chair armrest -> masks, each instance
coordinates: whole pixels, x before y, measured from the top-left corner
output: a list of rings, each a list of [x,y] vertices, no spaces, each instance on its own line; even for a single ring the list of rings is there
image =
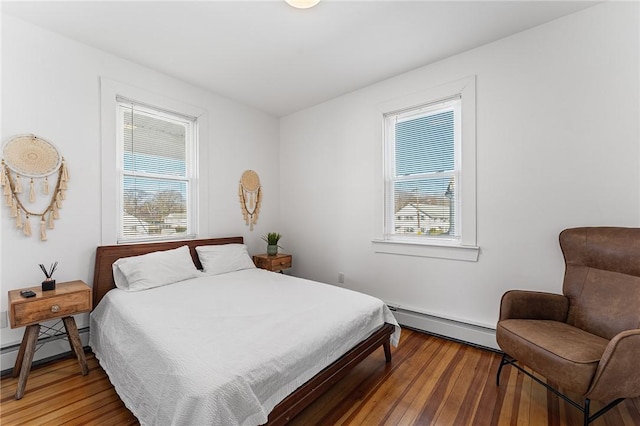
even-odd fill
[[[500,307],[500,321],[508,319],[523,319],[552,320],[561,322],[565,322],[568,314],[569,303],[569,299],[563,295],[550,293],[518,290],[512,290],[506,292],[502,297]]]
[[[585,396],[596,400],[608,401],[619,398],[632,398],[640,396],[640,369],[638,369],[638,362],[640,351],[640,328],[621,332],[612,339],[607,346],[600,361],[590,388]]]

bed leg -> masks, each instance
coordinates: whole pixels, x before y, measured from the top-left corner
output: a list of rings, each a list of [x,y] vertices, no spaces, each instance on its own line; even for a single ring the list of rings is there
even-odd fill
[[[383,344],[384,351],[385,355],[385,359],[387,363],[391,362],[392,358],[391,356],[390,341],[388,340],[386,340]]]

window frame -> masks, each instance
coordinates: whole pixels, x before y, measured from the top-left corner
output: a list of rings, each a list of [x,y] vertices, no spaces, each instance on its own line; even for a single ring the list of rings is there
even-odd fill
[[[476,234],[476,101],[475,76],[471,76],[386,102],[377,107],[377,119],[380,127],[379,141],[380,145],[379,164],[376,181],[381,189],[377,194],[376,200],[374,237],[372,241],[374,252],[470,261],[477,261],[479,253]],[[460,228],[460,236],[456,238],[399,235],[389,232],[389,226],[393,221],[394,207],[389,200],[389,164],[394,158],[390,158],[387,137],[386,117],[399,112],[412,110],[430,106],[455,97],[460,97],[460,148],[456,155],[456,161],[460,161],[459,189],[459,214],[457,224]]]
[[[169,181],[179,181],[186,182],[187,190],[186,198],[187,212],[187,228],[186,233],[174,236],[168,235],[133,237],[126,237],[123,232],[123,215],[118,213],[117,224],[117,243],[125,243],[147,241],[161,241],[173,239],[194,238],[197,233],[197,154],[197,137],[198,119],[181,113],[169,111],[121,96],[116,96],[116,103],[117,112],[116,119],[116,148],[117,158],[116,162],[117,174],[117,193],[118,212],[124,212],[124,177],[128,176]],[[124,165],[124,121],[122,113],[127,104],[144,114],[155,116],[164,119],[181,123],[186,125],[185,142],[185,177],[180,177],[169,175],[136,171],[126,171]]]
[[[416,243],[431,238],[434,242],[452,240],[456,241],[461,239],[462,226],[457,219],[460,218],[460,196],[456,193],[454,208],[454,228],[459,235],[449,236],[428,236],[398,235],[395,230],[401,226],[397,224],[395,208],[395,184],[399,182],[408,182],[442,176],[454,176],[454,183],[459,181],[461,174],[461,100],[458,95],[447,99],[442,99],[425,105],[421,105],[404,110],[384,114],[385,138],[384,144],[385,150],[385,224],[384,235],[386,239],[416,239]],[[405,121],[443,112],[448,110],[454,112],[454,170],[435,173],[423,173],[401,176],[396,173],[396,143],[395,124]],[[413,217],[405,217],[404,220],[413,220]]]
[[[166,241],[195,238],[199,235],[208,235],[209,220],[207,220],[208,192],[205,185],[200,184],[208,181],[208,167],[206,167],[208,156],[208,145],[204,142],[208,133],[208,114],[204,108],[103,77],[100,79],[101,157],[101,192],[102,206],[101,229],[101,245],[107,245],[149,241]],[[193,117],[197,120],[194,132],[193,149],[187,155],[192,155],[192,184],[189,192],[192,199],[188,211],[192,218],[193,227],[188,234],[166,235],[123,240],[120,237],[122,197],[120,171],[123,167],[117,132],[118,102],[123,99],[133,100],[136,104],[153,108],[158,111],[168,112],[177,116]]]

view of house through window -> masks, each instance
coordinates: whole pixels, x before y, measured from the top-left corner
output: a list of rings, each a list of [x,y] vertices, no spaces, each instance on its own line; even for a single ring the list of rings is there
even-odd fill
[[[193,178],[193,162],[190,158],[193,149],[195,119],[166,112],[120,99],[118,105],[120,168],[120,189],[121,211],[119,240],[125,240],[182,236],[193,233],[193,225],[190,219],[193,201],[190,195]]]
[[[419,236],[456,238],[460,237],[459,214],[459,195],[456,189],[460,174],[460,98],[456,98],[384,116],[387,138],[387,166],[388,170],[386,184],[387,216],[386,223],[387,235]]]

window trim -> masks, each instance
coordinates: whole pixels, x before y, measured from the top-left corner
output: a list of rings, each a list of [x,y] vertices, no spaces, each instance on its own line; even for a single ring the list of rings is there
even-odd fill
[[[100,81],[101,101],[101,190],[102,203],[101,236],[102,245],[119,244],[146,241],[166,241],[191,238],[208,234],[207,208],[208,204],[208,193],[205,186],[199,183],[208,181],[208,169],[205,162],[208,157],[207,143],[203,143],[208,133],[208,122],[206,110],[192,105],[102,77]],[[191,191],[191,195],[196,196],[193,202],[193,228],[190,235],[170,236],[120,240],[118,227],[120,222],[118,209],[121,204],[119,199],[118,166],[119,162],[117,126],[118,114],[118,102],[123,99],[132,100],[137,104],[149,106],[160,111],[170,111],[174,114],[197,118],[197,124],[194,129],[194,148],[192,152],[195,177],[192,182],[194,187]]]
[[[376,200],[374,237],[372,243],[374,252],[470,261],[477,261],[479,253],[477,243],[476,218],[476,76],[474,75],[456,81],[440,85],[427,90],[415,93],[378,105],[376,117],[379,130],[379,158],[376,176],[377,192]],[[386,133],[385,119],[388,114],[436,103],[459,95],[461,99],[461,127],[462,147],[460,151],[461,170],[460,175],[460,225],[462,233],[459,239],[402,236],[386,234],[387,221],[384,216],[390,214],[387,207],[386,180]]]

